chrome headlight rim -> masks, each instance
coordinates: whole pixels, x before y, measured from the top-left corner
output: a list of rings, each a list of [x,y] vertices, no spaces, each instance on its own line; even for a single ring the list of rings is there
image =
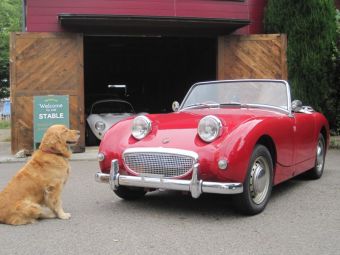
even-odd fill
[[[105,157],[105,154],[103,152],[99,152],[97,155],[97,160],[100,162],[104,161]]]
[[[223,129],[221,128],[223,127],[222,122],[219,118],[213,115],[207,115],[200,120],[199,123],[197,130],[199,137],[205,142],[209,143],[214,141],[219,137],[221,136],[222,132]],[[207,122],[209,122],[213,125],[208,132],[211,131],[210,133],[207,133]]]
[[[131,130],[131,134],[134,138],[138,140],[142,140],[144,138],[151,132],[152,128],[152,124],[151,120],[147,117],[143,115],[142,115],[135,117],[133,120]]]
[[[94,126],[97,131],[100,132],[104,131],[106,127],[105,123],[102,121],[97,121]]]

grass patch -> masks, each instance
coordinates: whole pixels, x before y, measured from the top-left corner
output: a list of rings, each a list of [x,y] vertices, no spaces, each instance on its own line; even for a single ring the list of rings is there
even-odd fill
[[[9,120],[0,120],[0,129],[9,129],[11,127],[10,122]]]
[[[11,125],[10,126],[10,121],[2,120],[0,122],[0,129],[10,129]]]

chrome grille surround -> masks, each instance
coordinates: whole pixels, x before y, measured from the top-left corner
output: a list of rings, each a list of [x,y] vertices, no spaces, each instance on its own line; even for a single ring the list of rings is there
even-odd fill
[[[146,147],[144,148],[130,148],[124,151],[123,154],[124,165],[128,170],[133,172],[138,175],[145,176],[161,176],[166,178],[177,177],[184,175],[188,173],[193,169],[194,165],[198,160],[198,154],[192,151],[170,148],[162,148]]]

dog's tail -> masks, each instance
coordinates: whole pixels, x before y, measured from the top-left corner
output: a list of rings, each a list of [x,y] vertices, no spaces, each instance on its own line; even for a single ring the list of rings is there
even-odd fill
[[[5,215],[7,210],[6,205],[3,200],[3,194],[4,193],[0,192],[0,223],[5,223]]]

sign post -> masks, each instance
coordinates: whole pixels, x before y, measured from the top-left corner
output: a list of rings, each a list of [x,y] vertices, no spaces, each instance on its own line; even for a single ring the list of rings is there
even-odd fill
[[[34,126],[34,149],[38,148],[44,134],[48,127],[55,124],[62,124],[69,127],[69,95],[63,95],[61,96],[57,95],[50,95],[46,96],[34,96],[34,121],[33,119]]]

